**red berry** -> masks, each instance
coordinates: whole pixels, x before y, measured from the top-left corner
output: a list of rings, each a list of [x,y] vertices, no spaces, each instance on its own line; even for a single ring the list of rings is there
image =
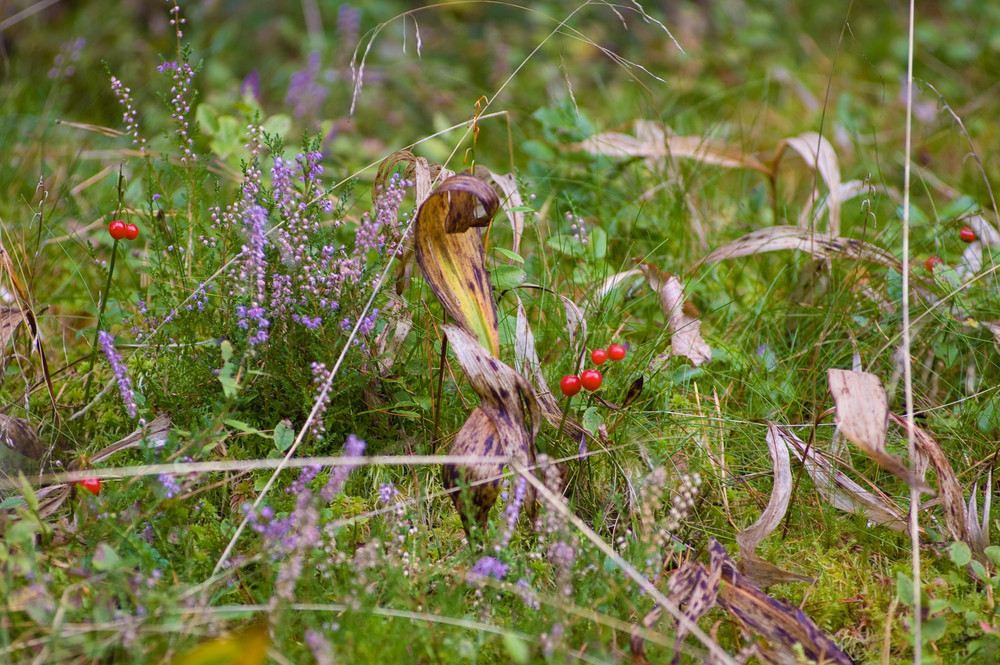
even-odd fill
[[[944,265],[944,261],[938,256],[932,255],[926,260],[925,265],[929,272],[933,272],[936,265]]]
[[[95,495],[99,494],[101,485],[101,482],[99,478],[87,478],[79,481],[79,486]]]
[[[591,358],[592,362],[597,365],[601,365],[606,362],[608,355],[607,351],[604,349],[595,349],[592,351]]]
[[[139,234],[139,230],[136,224],[132,223],[125,224],[125,238],[128,240],[135,240]]]
[[[584,388],[590,391],[596,390],[601,386],[603,378],[600,372],[595,369],[588,369],[583,372],[580,379]]]
[[[560,387],[563,394],[568,397],[571,397],[580,392],[582,384],[580,377],[573,375],[565,375],[560,382]]]
[[[613,361],[619,361],[624,359],[626,355],[626,351],[625,347],[619,344],[611,344],[607,350],[608,357]]]
[[[124,239],[127,233],[126,224],[120,220],[112,220],[108,226],[109,233],[113,239],[118,240]]]
[[[973,243],[977,238],[976,233],[968,226],[963,226],[960,231],[960,236],[961,240],[967,243]]]

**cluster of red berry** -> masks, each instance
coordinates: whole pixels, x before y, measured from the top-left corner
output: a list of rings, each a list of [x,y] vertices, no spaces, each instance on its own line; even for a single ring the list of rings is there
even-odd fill
[[[975,231],[968,226],[964,226],[960,229],[959,236],[964,243],[971,243],[977,241],[977,236]],[[937,265],[944,265],[944,260],[934,254],[925,260],[925,268],[932,273]]]
[[[587,369],[582,372],[580,376],[572,375],[565,375],[560,382],[560,387],[563,394],[568,397],[574,396],[583,388],[589,391],[597,390],[601,386],[603,379],[601,372],[595,369]],[[626,348],[619,344],[612,344],[606,349],[594,349],[591,354],[591,360],[596,365],[601,365],[609,359],[613,361],[620,361],[626,357]]]
[[[139,228],[133,223],[126,223],[120,220],[112,220],[108,226],[109,235],[116,241],[124,239],[133,240],[137,238],[139,234]]]

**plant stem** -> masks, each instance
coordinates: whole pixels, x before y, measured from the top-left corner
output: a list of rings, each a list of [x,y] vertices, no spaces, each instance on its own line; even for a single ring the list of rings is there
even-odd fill
[[[85,404],[89,401],[89,397],[93,374],[92,374],[98,347],[98,337],[103,325],[103,316],[105,311],[112,280],[119,240],[115,238],[112,250],[112,255],[109,267],[107,280],[105,288],[101,295],[101,301],[99,307],[97,323],[92,344],[93,350],[91,356],[84,390],[85,394],[83,400]]]

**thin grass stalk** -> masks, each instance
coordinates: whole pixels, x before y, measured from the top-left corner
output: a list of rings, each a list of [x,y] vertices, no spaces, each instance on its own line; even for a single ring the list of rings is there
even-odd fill
[[[915,6],[913,0],[909,0],[908,12],[908,38],[904,154],[903,215],[902,261],[902,338],[905,414],[907,425],[907,446],[909,458],[915,474],[916,466],[915,422],[913,408],[910,323],[909,264],[910,201],[913,81],[914,25]],[[912,662],[917,665],[922,662],[921,597],[921,576],[919,538],[919,518],[920,492],[911,485],[910,492],[909,532],[911,543],[911,571],[913,591],[913,612],[912,627],[914,644]]]

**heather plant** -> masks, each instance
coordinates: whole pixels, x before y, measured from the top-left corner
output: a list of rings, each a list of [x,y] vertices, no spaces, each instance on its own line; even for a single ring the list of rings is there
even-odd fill
[[[423,6],[306,4],[294,15],[275,5],[169,2],[157,9],[68,5],[0,17],[0,136],[6,168],[0,170],[0,398],[0,662],[600,662],[896,662],[996,661],[995,437],[999,423],[995,178],[992,78],[998,10],[947,3],[939,16],[916,16],[929,60],[916,62],[918,86],[904,95],[899,19],[890,8],[754,7],[728,2],[670,6],[540,3],[525,9],[487,3]],[[499,212],[480,229],[478,309],[495,304],[497,324],[474,331],[486,354],[476,355],[425,265],[441,255],[414,257],[426,195],[442,189],[451,170],[495,193]],[[525,455],[482,464],[489,472],[442,479],[441,468],[469,469],[470,461],[433,455],[486,452],[462,432],[470,420],[489,434],[490,390],[509,413],[524,415]],[[924,187],[902,195],[903,114],[909,104],[918,120],[912,165]],[[469,532],[447,491],[489,498]],[[918,505],[920,584],[915,587],[906,511]],[[910,218],[909,254],[900,252],[903,209]],[[908,347],[902,343],[903,301],[910,303]],[[511,369],[502,385],[480,365]],[[915,403],[917,422],[906,426],[907,394]]]

